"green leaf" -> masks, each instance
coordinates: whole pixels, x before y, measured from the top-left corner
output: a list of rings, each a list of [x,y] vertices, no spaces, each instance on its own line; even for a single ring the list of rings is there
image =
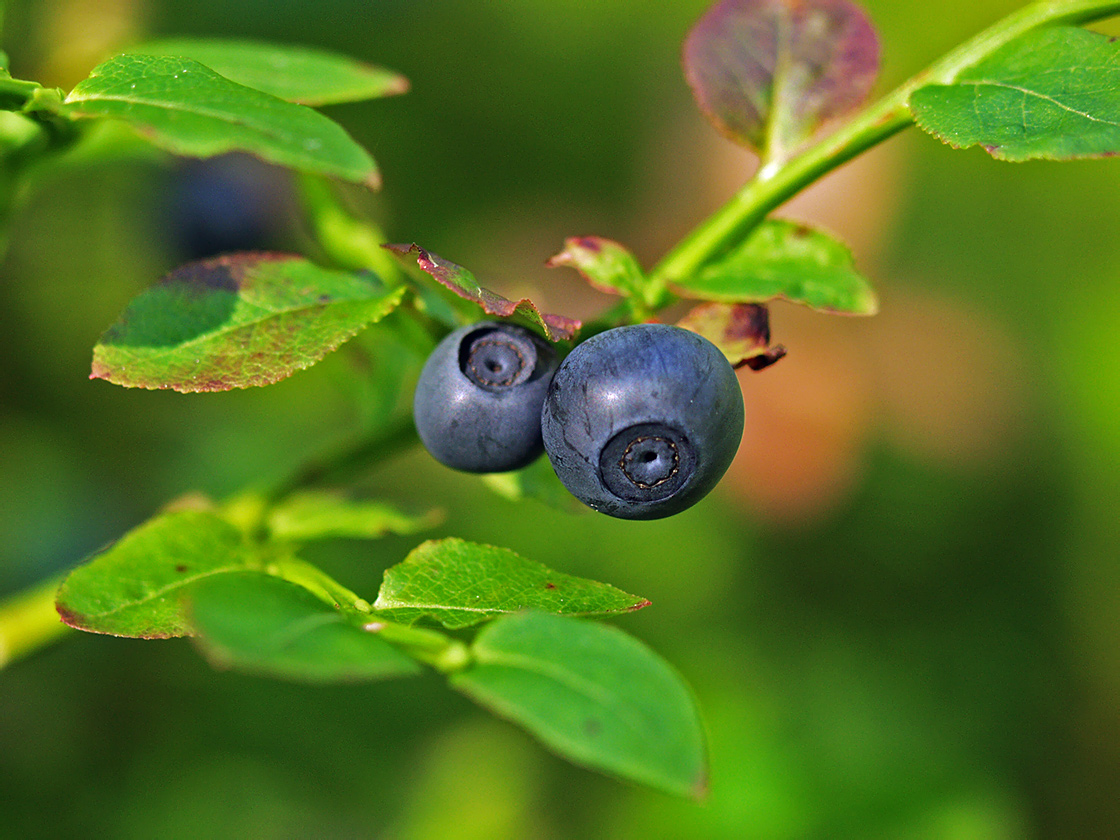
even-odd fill
[[[391,244],[384,246],[400,256],[416,254],[419,267],[456,295],[479,305],[487,314],[514,318],[539,329],[553,342],[572,338],[581,326],[580,322],[560,315],[541,313],[534,303],[527,299],[512,301],[478,285],[474,275],[469,270],[425,250],[417,245]]]
[[[706,791],[707,780],[705,739],[693,695],[674,669],[642,643],[611,626],[534,613],[526,613],[497,620],[480,632],[473,645],[475,665],[450,677],[450,684],[493,712],[521,725],[562,756],[577,763],[679,795],[701,797]]]
[[[310,106],[359,101],[404,93],[409,89],[408,80],[394,72],[364,63],[330,51],[300,46],[274,44],[249,40],[174,38],[149,42],[130,49],[131,54],[178,56],[193,59],[234,82],[291,102]]]
[[[158,515],[134,530],[69,574],[59,590],[56,607],[64,623],[81,630],[137,638],[165,638],[190,634],[190,625],[183,610],[182,597],[189,587],[204,578],[243,569],[257,560],[253,552],[244,544],[241,533],[230,524],[207,511],[186,510]]]
[[[1062,160],[1108,156],[1120,153],[1120,47],[1113,38],[1076,27],[1054,27],[1035,30],[1007,44],[977,64],[961,72],[951,85],[931,85],[919,89],[910,96],[909,106],[919,127],[957,149],[979,144],[998,160],[1019,161],[1038,158]]]
[[[154,287],[137,296],[95,346],[91,378],[102,378],[126,387],[168,388],[183,392],[218,391],[271,384],[313,364],[363,328],[383,317],[400,302],[404,288],[385,289],[375,277],[324,269],[300,258],[286,255],[243,253],[187,264],[172,272]]]
[[[594,288],[607,293],[616,294],[629,298],[641,295],[645,285],[645,276],[637,260],[631,252],[619,243],[605,238],[591,236],[568,238],[562,251],[548,260],[545,264],[550,267],[569,266],[577,270]]]
[[[649,605],[649,601],[626,593],[606,584],[557,572],[506,549],[450,538],[425,542],[412,551],[405,560],[387,570],[374,609],[400,622],[410,624],[423,617],[431,618],[450,629],[468,627],[502,614],[531,609],[566,615],[591,616],[630,612]]]
[[[373,501],[356,501],[347,499],[340,494],[324,491],[305,491],[288,497],[270,512],[268,524],[271,535],[278,539],[302,541],[340,537],[362,539],[376,538],[390,534],[408,535],[432,528],[443,519],[441,511],[432,511],[419,515],[409,515],[386,503]]]
[[[108,117],[125,121],[156,145],[176,154],[204,158],[235,151],[245,151],[280,166],[377,187],[380,179],[372,158],[337,124],[317,112],[236,83],[189,58],[169,56],[120,55],[101,64],[65,98],[67,114],[74,117]]]
[[[42,127],[32,119],[20,113],[0,109],[0,158],[5,158],[29,146],[33,147],[36,140],[42,137],[43,133]],[[10,190],[10,183],[6,183],[5,188]]]
[[[824,233],[801,224],[783,220],[767,220],[758,226],[745,241],[720,262],[706,267],[695,276],[676,282],[675,287],[684,296],[706,300],[733,303],[762,303],[775,298],[781,298],[827,312],[863,315],[874,314],[878,309],[877,298],[869,283],[855,269],[850,251],[841,243]]]
[[[574,514],[589,513],[590,509],[574,497],[560,481],[547,458],[539,458],[530,465],[520,470],[502,473],[492,473],[481,476],[481,481],[492,491],[498,495],[511,501],[519,502],[528,499],[534,499],[552,508]]]
[[[879,46],[875,31],[863,10],[849,0],[724,0],[711,7],[690,32],[684,46],[684,70],[701,110],[724,136],[755,150],[767,161],[784,160],[823,123],[848,112],[864,101],[874,82],[878,68]]]
[[[189,612],[199,648],[214,666],[305,682],[330,682],[368,680],[415,675],[421,670],[417,663],[379,636],[352,623],[343,613],[324,603],[301,586],[261,572],[247,571],[202,581],[189,592]]]
[[[768,310],[765,306],[754,304],[734,304],[706,303],[695,307],[678,322],[677,326],[690,330],[706,338],[719,348],[735,368],[745,365],[756,371],[764,369],[777,361],[787,353],[782,345],[771,347]]]

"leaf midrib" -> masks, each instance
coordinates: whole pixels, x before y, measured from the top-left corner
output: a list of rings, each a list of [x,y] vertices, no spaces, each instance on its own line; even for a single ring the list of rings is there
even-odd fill
[[[242,571],[247,567],[243,564],[236,564],[207,571],[169,583],[139,599],[131,601],[123,602],[108,610],[101,612],[82,613],[88,618],[105,618],[115,615],[124,610],[142,606],[160,598],[179,588],[190,585],[200,580],[220,574]]]

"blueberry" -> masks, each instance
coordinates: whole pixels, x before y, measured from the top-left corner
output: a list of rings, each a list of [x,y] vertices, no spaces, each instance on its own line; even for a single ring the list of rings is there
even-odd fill
[[[527,329],[506,323],[484,322],[458,329],[444,338],[428,358],[419,378],[414,399],[414,419],[419,436],[431,455],[447,466],[467,472],[502,472],[522,468],[541,454],[540,413],[547,389],[558,364],[555,352],[549,344]]]
[[[625,519],[653,519],[673,515],[693,505],[716,485],[732,461],[743,433],[744,409],[736,374],[721,351],[706,339],[690,331],[668,325],[648,324],[621,327],[594,336],[573,349],[554,376],[542,412],[543,442],[555,472],[570,492],[595,510]]]

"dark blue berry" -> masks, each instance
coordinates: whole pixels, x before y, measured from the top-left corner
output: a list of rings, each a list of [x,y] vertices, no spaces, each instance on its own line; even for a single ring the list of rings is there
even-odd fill
[[[696,503],[716,485],[732,461],[742,436],[745,411],[736,375],[723,353],[709,341],[690,331],[668,325],[648,324],[622,327],[596,335],[576,347],[555,374],[542,411],[543,442],[555,472],[571,493],[595,510],[625,519],[656,519],[677,513]]]
[[[447,466],[463,471],[484,473],[514,470],[530,464],[541,452],[540,413],[547,389],[557,366],[557,357],[551,345],[527,329],[506,323],[483,322],[453,331],[433,350],[420,375],[414,399],[414,419],[419,436],[431,455]]]

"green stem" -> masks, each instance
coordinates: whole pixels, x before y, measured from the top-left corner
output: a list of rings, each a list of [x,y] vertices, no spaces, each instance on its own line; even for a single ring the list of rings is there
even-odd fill
[[[362,622],[365,630],[376,633],[414,658],[431,666],[444,673],[450,673],[467,667],[471,660],[469,649],[461,642],[435,630],[407,626],[382,618],[369,603],[312,564],[293,556],[287,556],[266,564],[267,572],[304,587],[327,603],[350,613]]]
[[[1046,0],[1023,7],[954,50],[863,111],[833,133],[782,164],[767,164],[728,202],[671,250],[650,274],[651,285],[662,289],[671,281],[688,276],[734,247],[768,214],[820,177],[913,123],[907,104],[911,93],[926,85],[951,83],[961,71],[979,62],[1012,40],[1038,27],[1059,24],[1082,24],[1120,13],[1120,2],[1096,0]]]
[[[416,659],[429,665],[443,673],[451,673],[465,669],[470,663],[472,658],[469,649],[465,644],[438,631],[402,625],[374,617],[364,628],[370,631],[378,633],[381,637],[400,648]]]
[[[677,245],[651,273],[651,299],[667,305],[673,298],[666,289],[670,280],[687,276],[733,247],[770,212],[820,177],[911,124],[907,103],[911,92],[924,85],[950,83],[961,72],[1015,38],[1044,25],[1086,23],[1120,13],[1120,3],[1097,0],[1047,0],[1024,7],[956,49],[855,117],[852,121],[783,164],[767,164],[733,198]],[[404,418],[371,436],[341,447],[293,473],[266,491],[265,502],[276,501],[302,487],[342,482],[418,441],[410,418]],[[68,632],[55,611],[54,598],[60,580],[53,579],[0,602],[0,667]],[[399,269],[380,248],[380,231],[369,225],[356,227],[322,186],[305,183],[304,188],[323,247],[338,261],[356,268],[371,268],[392,277]],[[435,632],[380,621],[371,613],[377,631],[418,658],[446,672],[462,669],[470,662],[470,652],[461,642]],[[328,598],[349,598],[353,608],[369,604],[336,583],[331,587],[288,564],[279,573],[319,586]],[[44,119],[52,115],[49,91],[33,104],[34,116]]]
[[[316,566],[293,556],[286,556],[266,564],[266,569],[268,573],[297,584],[309,590],[325,602],[334,606],[366,614],[371,613],[371,606],[367,601],[332,578]]]
[[[55,596],[63,578],[53,578],[31,588],[18,593],[0,602],[0,668],[17,659],[27,655],[70,631],[61,621],[55,607]]]

